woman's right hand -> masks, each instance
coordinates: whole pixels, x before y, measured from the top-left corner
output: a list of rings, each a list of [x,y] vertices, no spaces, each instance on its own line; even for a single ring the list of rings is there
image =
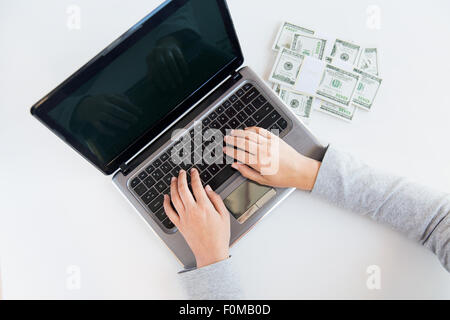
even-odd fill
[[[224,140],[227,145],[223,150],[227,155],[237,160],[232,166],[240,172],[243,176],[260,184],[278,187],[294,187],[300,189],[309,191],[313,189],[321,163],[313,159],[304,156],[299,153],[277,136],[264,129],[256,127],[251,127],[244,130],[233,130],[229,136],[225,136]]]

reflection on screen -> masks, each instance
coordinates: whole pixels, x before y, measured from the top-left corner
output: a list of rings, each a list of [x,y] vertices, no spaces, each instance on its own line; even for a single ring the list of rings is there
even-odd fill
[[[97,73],[79,88],[50,111],[50,116],[80,143],[86,147],[103,163],[109,163],[146,131],[154,125],[215,74],[229,63],[235,56],[218,8],[216,1],[191,0],[187,2],[161,24],[149,32]]]

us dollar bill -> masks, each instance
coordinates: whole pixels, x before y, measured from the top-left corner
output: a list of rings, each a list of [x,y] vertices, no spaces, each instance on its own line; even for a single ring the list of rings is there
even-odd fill
[[[356,90],[352,98],[352,103],[357,106],[367,110],[371,110],[375,98],[381,85],[382,79],[372,74],[363,71],[355,68],[353,70],[354,73],[359,75],[359,80],[357,84]]]
[[[297,33],[295,33],[293,39],[290,49],[303,55],[311,56],[320,60],[322,60],[327,40]]]
[[[359,59],[358,65],[357,67],[361,70],[378,76],[379,72],[378,67],[378,53],[377,48],[364,48]]]
[[[313,100],[314,98],[311,96],[305,95],[301,93],[286,89],[281,88],[279,96],[285,103],[294,113],[298,117],[304,121],[304,122],[309,123],[311,116]]]
[[[293,38],[296,33],[313,35],[315,31],[287,22],[283,22],[279,30],[274,43],[272,49],[276,51],[280,50],[281,48],[285,48],[290,49]]]
[[[316,93],[317,98],[336,104],[347,107],[351,104],[353,95],[359,81],[359,74],[351,72],[329,64],[326,64],[319,84]]]
[[[314,109],[330,115],[332,116],[348,122],[352,122],[357,108],[353,105],[348,106],[350,107],[345,107],[336,105],[329,102],[318,99],[315,99],[313,106],[314,106]]]
[[[303,60],[304,56],[298,53],[288,49],[282,48],[279,52],[276,60],[270,75],[269,80],[274,83],[278,83],[284,86],[291,87],[295,85]]]
[[[276,83],[275,82],[272,86],[272,90],[279,96],[281,91],[281,85]]]
[[[355,65],[358,59],[361,52],[361,46],[345,41],[338,39],[336,39],[332,49],[331,56],[332,58],[348,64]]]

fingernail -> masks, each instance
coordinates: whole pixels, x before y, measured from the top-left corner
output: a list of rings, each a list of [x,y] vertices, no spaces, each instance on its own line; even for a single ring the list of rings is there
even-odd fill
[[[235,131],[234,129],[232,130],[231,130],[230,134],[233,135],[234,135]]]
[[[176,179],[176,177],[172,177],[171,180],[173,183]]]
[[[237,169],[238,166],[237,163],[234,163],[230,166],[233,166],[231,167]]]
[[[182,168],[179,172],[179,174],[180,174],[185,172]]]
[[[194,173],[198,172],[197,171],[196,168],[191,168],[191,174]]]
[[[212,191],[212,187],[211,189],[210,185],[208,185],[204,188],[208,191]]]

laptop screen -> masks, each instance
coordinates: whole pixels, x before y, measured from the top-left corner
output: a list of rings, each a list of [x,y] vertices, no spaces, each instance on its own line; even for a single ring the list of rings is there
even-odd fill
[[[148,19],[150,24],[136,25],[132,30],[135,37],[126,40],[106,52],[90,66],[81,79],[76,79],[68,90],[62,90],[64,96],[48,110],[47,115],[57,128],[85,153],[90,153],[90,157],[99,167],[103,167],[118,157],[134,142],[165,119],[195,92],[238,57],[240,52],[229,33],[229,27],[224,20],[219,1],[191,0],[187,1],[169,1],[171,8],[163,16],[157,12]]]

